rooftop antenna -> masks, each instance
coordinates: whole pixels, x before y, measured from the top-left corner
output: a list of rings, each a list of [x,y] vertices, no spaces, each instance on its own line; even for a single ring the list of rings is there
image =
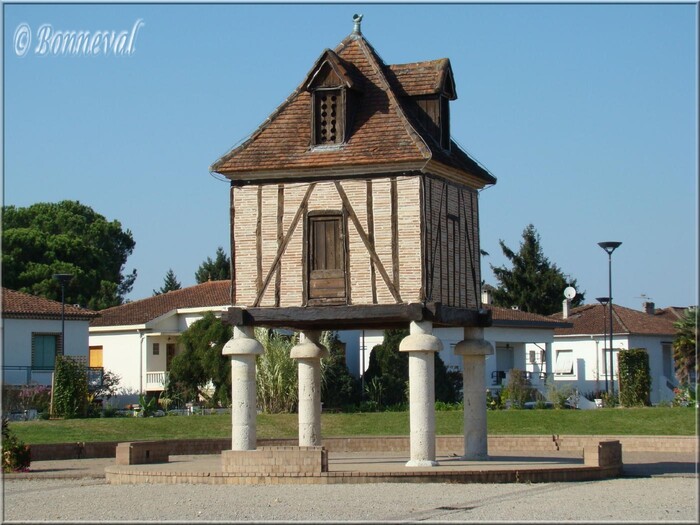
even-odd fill
[[[362,14],[354,14],[353,17],[354,26],[353,31],[354,34],[361,34],[361,23],[363,16]]]

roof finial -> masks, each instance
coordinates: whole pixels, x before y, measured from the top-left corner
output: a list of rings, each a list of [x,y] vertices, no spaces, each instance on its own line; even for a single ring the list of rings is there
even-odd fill
[[[363,16],[362,14],[354,14],[353,17],[354,26],[353,31],[354,34],[361,34],[361,23]]]

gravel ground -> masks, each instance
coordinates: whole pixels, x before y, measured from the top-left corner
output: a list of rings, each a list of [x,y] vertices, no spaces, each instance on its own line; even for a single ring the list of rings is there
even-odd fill
[[[627,478],[592,482],[529,484],[397,484],[249,486],[172,485],[109,485],[98,479],[67,479],[4,480],[3,521],[177,521],[181,522],[204,521],[507,521],[515,522],[534,521],[656,522],[665,521],[698,523],[698,478],[692,474],[665,477]]]

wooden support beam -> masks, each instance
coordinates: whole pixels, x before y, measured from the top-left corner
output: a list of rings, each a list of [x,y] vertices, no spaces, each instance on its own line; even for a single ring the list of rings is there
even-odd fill
[[[300,330],[308,329],[323,330],[406,327],[412,321],[430,320],[437,326],[491,326],[491,311],[444,306],[439,303],[431,303],[424,305],[419,302],[409,304],[379,305],[349,305],[275,308],[271,307],[255,307],[249,308],[231,307],[222,315],[222,319],[231,325],[256,326],[265,326],[275,328],[288,328]]]

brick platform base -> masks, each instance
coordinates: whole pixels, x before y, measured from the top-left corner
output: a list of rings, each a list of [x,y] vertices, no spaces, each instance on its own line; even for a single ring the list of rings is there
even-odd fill
[[[226,450],[221,453],[223,472],[241,475],[271,476],[318,474],[328,471],[328,459],[327,452],[323,447],[273,446],[265,446],[249,451],[238,451]]]

